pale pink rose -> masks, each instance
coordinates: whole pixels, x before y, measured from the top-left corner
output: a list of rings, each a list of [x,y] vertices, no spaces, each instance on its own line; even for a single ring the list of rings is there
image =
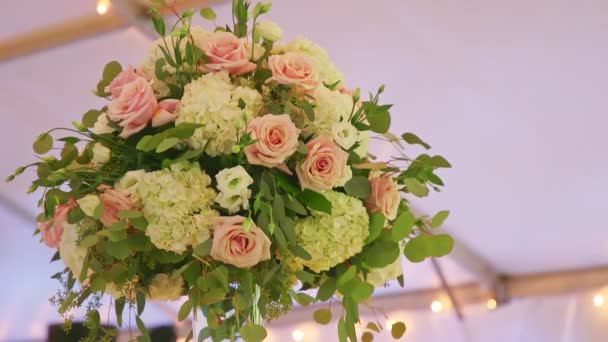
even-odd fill
[[[310,189],[319,192],[332,189],[341,180],[347,176],[348,169],[347,166],[348,154],[330,139],[325,136],[319,136],[306,144],[308,151],[303,161],[297,166],[296,170],[302,189]]]
[[[101,186],[97,189],[103,191],[99,196],[100,201],[103,206],[103,210],[100,217],[100,220],[106,228],[120,221],[117,214],[122,211],[134,210],[136,207],[129,195],[119,190],[117,190],[108,186]]]
[[[309,57],[301,53],[294,52],[290,52],[283,55],[271,55],[268,60],[269,67],[272,73],[272,77],[267,80],[267,82],[275,81],[281,84],[289,85],[292,84],[307,92],[311,92],[319,86],[321,81],[317,67],[314,61]]]
[[[257,117],[252,120],[249,125],[248,130],[251,134],[252,139],[259,139],[256,143],[245,147],[244,152],[247,159],[250,164],[261,165],[271,168],[276,167],[291,174],[291,172],[284,163],[286,159],[294,153],[298,147],[298,137],[301,131],[294,125],[288,114],[276,115],[268,114],[261,117]]]
[[[243,39],[240,39],[233,34],[228,32],[214,32],[203,49],[210,62],[205,64],[205,69],[209,71],[220,71],[224,70],[228,71],[230,75],[235,76],[250,72],[256,69],[256,64],[251,62]]]
[[[132,82],[136,80],[139,76],[133,67],[129,65],[129,67],[118,74],[113,80],[105,89],[105,91],[111,93],[112,100],[119,97],[125,85]]]
[[[56,248],[60,241],[63,231],[63,225],[67,222],[67,218],[69,211],[77,205],[74,200],[70,199],[66,204],[62,205],[56,205],[55,210],[54,216],[51,220],[44,222],[39,222],[38,227],[42,236],[44,242],[47,246],[52,248]]]
[[[151,120],[152,127],[159,127],[174,121],[177,119],[177,111],[180,101],[175,99],[167,99],[159,102],[158,107]]]
[[[369,174],[369,179],[371,187],[371,191],[369,196],[365,201],[365,205],[370,213],[382,213],[387,219],[392,220],[396,218],[399,206],[400,200],[399,192],[397,183],[392,178],[389,174],[385,174],[378,172],[373,172]]]
[[[112,100],[108,108],[107,116],[113,121],[120,122],[119,126],[124,127],[119,137],[126,138],[144,129],[158,108],[158,103],[150,84],[145,78],[139,76],[130,82],[122,85],[120,89],[120,94]]]
[[[243,228],[244,217],[241,216],[219,217],[215,226],[211,252],[211,256],[216,260],[242,268],[252,267],[262,261],[270,259],[270,248],[271,242],[262,230],[253,224],[248,232],[245,232]]]

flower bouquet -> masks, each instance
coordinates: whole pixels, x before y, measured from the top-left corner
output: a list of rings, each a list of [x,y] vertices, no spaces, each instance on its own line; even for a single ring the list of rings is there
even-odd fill
[[[356,324],[360,324],[359,305],[369,300],[375,289],[396,278],[402,285],[401,254],[415,262],[449,253],[454,241],[447,235],[430,233],[447,218],[447,210],[430,217],[415,215],[406,199],[410,195],[422,197],[444,185],[435,170],[451,166],[442,156],[422,154],[415,158],[405,155],[404,144],[430,146],[411,132],[397,136],[390,133],[390,106],[379,103],[384,86],[364,101],[358,89],[347,89],[343,76],[320,46],[302,38],[279,44],[283,32],[275,23],[258,19],[270,10],[271,4],[233,0],[233,26],[216,26],[214,11],[206,7],[199,12],[214,29],[208,30],[190,25],[195,11],[180,13],[162,1],[152,15],[159,37],[138,67],[123,67],[114,61],[107,64],[94,93],[108,100],[107,107],[89,110],[73,129],[54,128],[38,136],[33,146],[40,160],[17,170],[9,180],[31,167],[38,171],[29,193],[42,189],[37,231],[47,246],[58,249],[53,259],[62,261],[66,268],[53,276],[63,287],[51,300],[68,320],[71,309],[86,306],[89,341],[109,339],[117,332],[101,327],[99,310],[104,294],[112,296],[118,325],[122,326],[124,309],[134,315],[143,341],[150,340],[141,316],[147,300],[183,300],[178,319],[184,321],[192,312],[205,315],[208,326],[193,334],[203,339],[261,341],[267,336],[261,320],[271,320],[289,312],[295,302],[304,305],[323,302],[339,302],[344,308],[336,319],[341,341],[357,341]],[[398,155],[379,162],[368,150],[372,136],[392,146]],[[320,305],[313,318],[323,325],[332,321],[332,311]],[[362,337],[365,341],[384,324],[370,321]],[[392,334],[396,339],[406,331],[404,323],[393,323]],[[174,13],[176,23],[168,30],[162,14]],[[57,155],[46,153],[59,148]]]

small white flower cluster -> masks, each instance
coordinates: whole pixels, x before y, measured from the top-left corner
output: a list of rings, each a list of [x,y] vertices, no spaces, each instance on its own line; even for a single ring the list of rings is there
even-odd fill
[[[249,207],[249,201],[252,191],[248,188],[254,181],[244,168],[244,166],[238,166],[220,171],[216,176],[217,184],[217,188],[220,192],[217,196],[215,200],[221,207],[232,213],[238,212],[241,208],[247,210]]]

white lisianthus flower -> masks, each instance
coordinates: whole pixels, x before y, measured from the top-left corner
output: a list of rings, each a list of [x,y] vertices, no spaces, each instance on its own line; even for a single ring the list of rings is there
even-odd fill
[[[148,287],[149,299],[159,301],[172,301],[180,299],[181,295],[183,294],[184,288],[184,282],[181,276],[175,276],[175,277],[170,274],[163,274],[156,274],[152,279]]]
[[[251,195],[251,190],[247,189],[245,192],[238,194],[229,194],[222,192],[216,197],[215,202],[219,204],[223,208],[231,213],[235,213],[239,211],[241,207],[246,210],[249,208],[249,199]]]
[[[358,146],[354,151],[356,154],[362,158],[366,158],[369,150],[370,140],[370,135],[369,131],[359,131],[357,135],[356,141],[359,145]]]
[[[100,143],[95,143],[92,148],[92,156],[91,163],[96,166],[100,166],[106,163],[110,160],[111,156],[111,150],[107,147]]]
[[[94,125],[90,130],[95,134],[101,135],[102,134],[108,134],[112,133],[116,131],[116,129],[110,126],[109,125],[109,120],[106,113],[101,113],[98,117]]]
[[[89,194],[78,200],[76,200],[81,210],[88,216],[93,217],[95,208],[100,204],[100,200],[98,196],[93,194]]]
[[[146,172],[143,170],[136,170],[134,171],[130,171],[125,174],[115,185],[115,189],[120,190],[124,193],[130,196],[130,197],[135,203],[139,202],[139,198],[137,194],[136,189],[137,183],[141,180],[143,176]]]
[[[73,224],[65,223],[63,226],[63,232],[58,246],[60,258],[63,262],[72,272],[77,279],[81,273],[84,259],[87,253],[87,249],[78,246],[77,243],[79,236],[78,226]]]
[[[220,192],[230,195],[235,194],[241,194],[247,191],[249,186],[253,184],[253,180],[244,168],[244,167],[240,165],[235,167],[221,170],[215,177],[218,183],[217,187]]]
[[[281,27],[277,24],[271,21],[264,21],[255,25],[255,33],[260,37],[269,41],[275,42],[281,39],[283,35],[283,31]]]
[[[206,147],[205,153],[213,157],[232,153],[232,148],[237,142],[237,136],[251,119],[258,115],[263,106],[262,97],[256,90],[248,87],[234,85],[226,71],[206,74],[186,85],[182,99],[176,124],[184,122],[203,124],[190,139],[190,143],[196,148]],[[240,106],[244,101],[245,106],[242,110]]]
[[[345,121],[337,122],[332,125],[331,131],[333,140],[340,146],[346,150],[352,147],[355,143],[358,135],[358,131],[353,125]]]
[[[336,183],[336,187],[343,187],[352,177],[353,176],[352,169],[350,166],[347,166],[344,173],[343,177]]]

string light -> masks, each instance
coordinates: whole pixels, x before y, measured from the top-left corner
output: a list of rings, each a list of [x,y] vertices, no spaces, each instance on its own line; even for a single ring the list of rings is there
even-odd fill
[[[304,332],[303,332],[300,330],[297,329],[293,331],[292,336],[293,340],[296,341],[302,341],[304,337]]]
[[[440,300],[436,300],[431,303],[431,311],[435,313],[439,313],[443,311],[444,307],[443,304]]]
[[[385,324],[385,328],[389,331],[391,330],[393,325],[395,322],[391,320],[387,320]]]
[[[98,0],[97,3],[96,9],[98,14],[103,15],[107,13],[109,9],[110,5],[110,4],[109,0]]]
[[[496,309],[497,305],[497,301],[496,300],[492,298],[487,301],[486,305],[489,310],[493,310]]]
[[[598,308],[603,306],[605,302],[605,300],[603,296],[599,294],[598,294],[594,296],[593,301],[593,305]]]

